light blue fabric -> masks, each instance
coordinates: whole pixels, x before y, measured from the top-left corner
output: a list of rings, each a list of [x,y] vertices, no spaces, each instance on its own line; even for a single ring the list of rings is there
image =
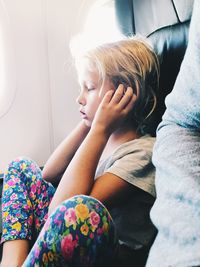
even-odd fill
[[[176,82],[173,91],[166,99],[166,106],[167,108],[157,132],[157,139],[154,147],[153,158],[153,162],[156,168],[156,183],[157,199],[151,211],[151,218],[153,222],[158,229],[158,234],[152,247],[149,256],[146,267],[177,267],[200,266],[200,0],[194,0],[193,12],[189,32],[189,44]]]

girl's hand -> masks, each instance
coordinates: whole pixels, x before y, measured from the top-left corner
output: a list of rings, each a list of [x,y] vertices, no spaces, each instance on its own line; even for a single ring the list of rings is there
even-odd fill
[[[121,83],[116,91],[112,90],[109,90],[105,95],[102,100],[102,101],[99,106],[95,115],[92,125],[91,130],[95,129],[99,129],[104,131],[108,135],[112,134],[115,130],[117,130],[124,121],[127,116],[132,109],[137,98],[137,97],[133,92],[132,88],[128,87],[126,91],[124,93],[124,87]]]

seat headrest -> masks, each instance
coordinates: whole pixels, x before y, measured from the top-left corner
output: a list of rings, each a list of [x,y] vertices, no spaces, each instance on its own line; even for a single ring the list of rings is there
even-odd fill
[[[115,0],[115,4],[116,14],[119,26],[121,32],[127,36],[139,33],[145,36],[148,36],[159,29],[181,23],[190,20],[192,12],[193,4],[194,0],[132,0]]]
[[[159,122],[160,122],[165,109],[165,105],[164,100],[167,94],[172,90],[184,56],[188,41],[188,31],[194,0],[141,0],[115,0],[115,5],[116,17],[120,31],[127,36],[131,36],[135,34],[140,34],[148,38],[159,58],[160,62],[160,83],[158,95],[158,104],[153,116],[149,131],[150,133],[155,135],[155,131]]]

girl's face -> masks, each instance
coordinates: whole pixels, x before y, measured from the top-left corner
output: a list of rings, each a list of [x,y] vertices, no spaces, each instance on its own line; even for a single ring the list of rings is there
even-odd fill
[[[108,90],[114,89],[114,87],[112,83],[109,79],[106,79],[103,85],[102,84],[99,78],[99,74],[98,74],[97,70],[92,71],[85,67],[79,73],[80,93],[77,99],[77,101],[80,106],[79,110],[81,114],[82,119],[84,120],[87,126],[91,127],[92,122],[99,105],[105,94]]]

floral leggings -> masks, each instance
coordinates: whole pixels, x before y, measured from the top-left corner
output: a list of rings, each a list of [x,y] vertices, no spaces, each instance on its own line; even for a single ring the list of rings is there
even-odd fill
[[[48,208],[55,191],[53,186],[42,179],[41,169],[30,159],[20,158],[11,162],[4,177],[4,183],[2,199],[3,227],[1,242],[19,239],[26,239],[32,241],[34,244],[23,266],[70,266],[74,267],[81,266],[100,266],[114,257],[117,246],[117,241],[114,224],[110,215],[105,206],[97,200],[91,197],[83,195],[79,195],[71,198],[65,201],[48,217]]]

